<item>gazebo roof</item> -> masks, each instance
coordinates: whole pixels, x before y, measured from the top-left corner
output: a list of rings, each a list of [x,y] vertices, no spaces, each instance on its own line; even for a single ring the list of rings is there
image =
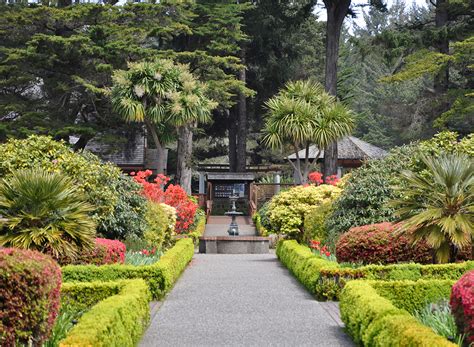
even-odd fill
[[[362,140],[352,136],[348,136],[343,138],[338,141],[338,159],[360,160],[369,159],[378,159],[382,158],[387,155],[386,151],[376,146],[370,144]],[[318,149],[316,145],[312,145],[309,149],[309,159],[314,159],[318,153]],[[300,151],[299,150],[298,154],[300,158],[304,158],[306,154],[304,149]],[[290,155],[289,154],[288,159],[293,160],[297,159],[296,153],[294,153]],[[324,158],[324,150],[322,150],[320,154],[318,159]]]

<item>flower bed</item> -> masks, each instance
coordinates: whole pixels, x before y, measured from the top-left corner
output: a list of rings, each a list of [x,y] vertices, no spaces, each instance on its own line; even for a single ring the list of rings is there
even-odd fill
[[[474,261],[452,264],[429,265],[413,264],[371,265],[364,266],[357,268],[347,268],[341,267],[338,263],[324,259],[316,255],[307,247],[299,244],[293,240],[279,242],[277,249],[277,255],[282,263],[320,300],[337,300],[342,289],[348,282],[357,279],[390,280],[417,280],[422,278],[427,279],[442,279],[457,280],[467,271],[474,269]]]
[[[60,342],[61,347],[73,346],[77,347],[84,346],[136,346],[149,322],[149,301],[151,297],[146,281],[140,279],[108,283],[66,284],[62,293],[64,300],[78,307],[83,307],[91,304],[95,301],[99,301],[79,319],[78,323],[69,331],[65,339]]]
[[[191,239],[182,239],[177,241],[176,245],[166,252],[156,264],[142,266],[124,265],[120,265],[116,264],[99,266],[89,265],[79,265],[77,266],[71,265],[62,268],[64,282],[71,282],[114,281],[119,280],[141,278],[147,282],[150,290],[154,299],[161,299],[168,292],[194,255],[194,245]]]
[[[398,281],[394,282],[376,281],[353,281],[347,284],[341,294],[340,308],[341,312],[341,318],[345,324],[347,331],[358,345],[369,346],[457,346],[443,337],[438,335],[428,327],[423,325],[414,317],[410,313],[419,308],[421,303],[420,299],[435,300],[448,297],[453,281],[445,280],[421,280],[417,281]]]

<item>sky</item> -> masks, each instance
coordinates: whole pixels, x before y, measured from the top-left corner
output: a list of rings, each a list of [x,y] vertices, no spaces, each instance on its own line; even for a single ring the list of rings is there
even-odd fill
[[[318,4],[316,8],[316,12],[318,15],[320,20],[325,21],[326,19],[326,14],[325,10],[322,6],[322,1],[318,1]],[[419,6],[423,6],[427,7],[427,0],[405,0],[406,6],[409,7],[414,3],[418,5]],[[349,24],[352,22],[356,22],[359,26],[363,26],[363,19],[361,15],[354,19],[350,18],[345,18],[345,23]],[[355,4],[367,4],[368,0],[353,0],[352,3]],[[387,4],[389,8],[393,2],[393,0],[387,0]],[[358,8],[359,11],[362,11],[363,8]]]

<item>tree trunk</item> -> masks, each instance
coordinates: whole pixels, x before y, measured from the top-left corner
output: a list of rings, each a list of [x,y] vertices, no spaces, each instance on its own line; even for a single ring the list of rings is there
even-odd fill
[[[192,171],[191,167],[192,155],[192,148],[193,138],[192,125],[186,125],[178,128],[178,136],[177,159],[177,167],[176,180],[179,184],[186,192],[189,196],[191,193],[191,189]]]
[[[247,130],[247,113],[246,96],[240,91],[238,102],[238,117],[237,140],[237,172],[245,172],[246,170]],[[239,74],[239,78],[245,85],[246,81],[246,72],[245,67],[240,70]],[[245,52],[243,49],[242,54],[242,64],[245,64]]]
[[[447,32],[446,27],[448,20],[448,0],[437,0],[435,12],[435,25],[438,30],[438,37],[435,44],[438,52],[445,54],[449,54],[449,40],[447,36]],[[434,89],[437,96],[439,96],[447,92],[448,88],[449,78],[449,69],[447,65],[435,76],[434,81]]]
[[[328,93],[334,96],[337,96],[337,64],[338,60],[340,36],[343,22],[351,3],[351,0],[324,0],[327,12],[326,50],[325,75],[325,88]],[[333,142],[325,148],[324,163],[324,177],[325,177],[337,174],[337,160],[338,156],[337,149],[337,142]]]
[[[229,166],[230,172],[237,172],[237,127],[236,118],[234,118],[235,112],[229,112],[229,127],[228,131],[229,143],[228,150],[229,162]],[[233,111],[237,110],[234,106]]]
[[[165,153],[164,149],[160,141],[155,127],[153,123],[151,123],[145,116],[145,122],[147,129],[150,133],[154,142],[155,146],[157,150],[158,158],[157,173],[159,174],[163,174],[166,168],[166,161],[164,157]]]

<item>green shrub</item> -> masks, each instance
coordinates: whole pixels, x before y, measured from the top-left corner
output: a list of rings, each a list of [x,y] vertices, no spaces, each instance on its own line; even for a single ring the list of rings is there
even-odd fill
[[[170,289],[194,255],[194,245],[191,239],[181,239],[176,242],[175,246],[166,252],[157,263],[145,266],[121,265],[115,264],[111,265],[95,266],[91,265],[67,266],[62,269],[64,282],[70,282],[117,281],[115,280],[142,278],[147,282],[154,299],[161,299]]]
[[[438,156],[441,152],[458,153],[463,153],[473,157],[474,149],[474,137],[470,136],[458,142],[456,133],[450,132],[444,132],[436,135],[432,139],[416,144],[395,148],[391,150],[388,156],[382,159],[369,161],[359,168],[352,171],[344,190],[335,203],[334,208],[326,223],[328,230],[328,240],[331,245],[335,244],[339,235],[345,232],[352,227],[390,221],[394,221],[394,209],[386,203],[390,200],[398,198],[398,193],[394,191],[392,187],[399,183],[399,177],[402,170],[412,169],[416,172],[427,171],[420,157],[420,153]]]
[[[269,231],[263,226],[262,221],[262,217],[259,212],[255,212],[252,218],[253,221],[256,229],[258,233],[258,235],[262,236],[266,236],[269,235]]]
[[[261,225],[264,229],[269,230],[271,229],[271,225],[269,217],[269,208],[271,200],[269,200],[264,203],[258,211],[259,216],[260,214],[261,220],[260,218]]]
[[[114,188],[119,197],[114,209],[113,214],[107,218],[99,225],[98,232],[107,238],[112,239],[125,239],[133,235],[138,237],[142,237],[144,232],[147,228],[147,223],[145,218],[145,214],[147,210],[147,200],[142,194],[142,187],[130,177],[122,175],[116,180]],[[112,184],[115,182],[110,182]]]
[[[272,231],[285,234],[290,238],[298,240],[303,240],[303,227],[305,215],[315,207],[334,200],[341,193],[341,188],[334,186],[325,184],[318,186],[298,186],[283,192],[273,197],[269,205],[268,217],[270,221]]]
[[[59,266],[48,256],[35,251],[17,249],[13,248],[2,248],[0,252],[0,346],[28,345],[30,340],[34,346],[38,346],[49,337],[59,310],[60,300],[61,272]]]
[[[145,200],[135,193],[140,192],[140,187],[129,177],[122,174],[119,168],[110,163],[104,163],[96,156],[89,152],[74,152],[63,142],[58,142],[49,137],[33,135],[25,139],[12,139],[5,143],[0,145],[0,177],[5,177],[15,171],[30,168],[41,168],[49,172],[60,172],[74,180],[79,192],[84,195],[87,201],[95,207],[91,215],[98,223],[98,231],[108,238],[125,238],[127,234],[135,234],[141,237],[145,227],[144,222]]]
[[[312,293],[320,300],[338,300],[341,291],[347,283],[356,279],[384,280],[388,281],[409,280],[429,279],[450,280],[457,280],[466,272],[474,268],[474,261],[452,264],[433,264],[429,265],[413,264],[369,265],[356,268],[346,268],[335,262],[323,259],[319,256],[313,253],[310,248],[299,244],[294,240],[286,240],[278,243],[277,248],[277,255],[280,260],[298,279]]]
[[[198,244],[199,242],[199,238],[204,234],[206,226],[206,216],[205,212],[201,209],[197,209],[195,216],[195,219],[193,225],[190,230],[191,230],[188,235],[188,236],[192,238],[194,244]]]
[[[56,260],[66,256],[74,259],[79,255],[82,249],[89,250],[94,247],[95,223],[88,215],[94,208],[86,202],[82,194],[77,190],[73,181],[63,174],[57,173],[49,173],[40,169],[15,171],[10,178],[0,181],[0,213],[6,220],[0,223],[0,246],[35,250],[53,255]]]
[[[148,225],[146,230],[144,233],[144,237],[149,246],[157,249],[168,248],[172,243],[174,231],[174,227],[176,223],[176,209],[163,203],[157,203],[150,200],[147,203],[147,210],[145,216]]]
[[[118,293],[103,300],[94,306],[80,318],[77,325],[68,333],[66,338],[60,342],[60,347],[75,346],[73,347],[86,346],[133,346],[137,345],[149,322],[149,301],[151,297],[146,282],[140,279],[124,281],[120,288]]]
[[[435,346],[456,346],[444,338],[434,333],[430,328],[423,325],[406,311],[393,305],[390,300],[380,295],[372,285],[377,281],[351,281],[344,289],[341,294],[340,308],[342,320],[345,324],[347,331],[358,345],[369,346],[424,346],[428,347]],[[410,301],[410,296],[405,299]]]
[[[303,241],[308,242],[312,240],[316,240],[324,243],[327,239],[327,235],[326,220],[332,211],[333,203],[331,202],[326,202],[318,206],[311,208],[309,212],[305,215],[304,220],[304,232]]]

